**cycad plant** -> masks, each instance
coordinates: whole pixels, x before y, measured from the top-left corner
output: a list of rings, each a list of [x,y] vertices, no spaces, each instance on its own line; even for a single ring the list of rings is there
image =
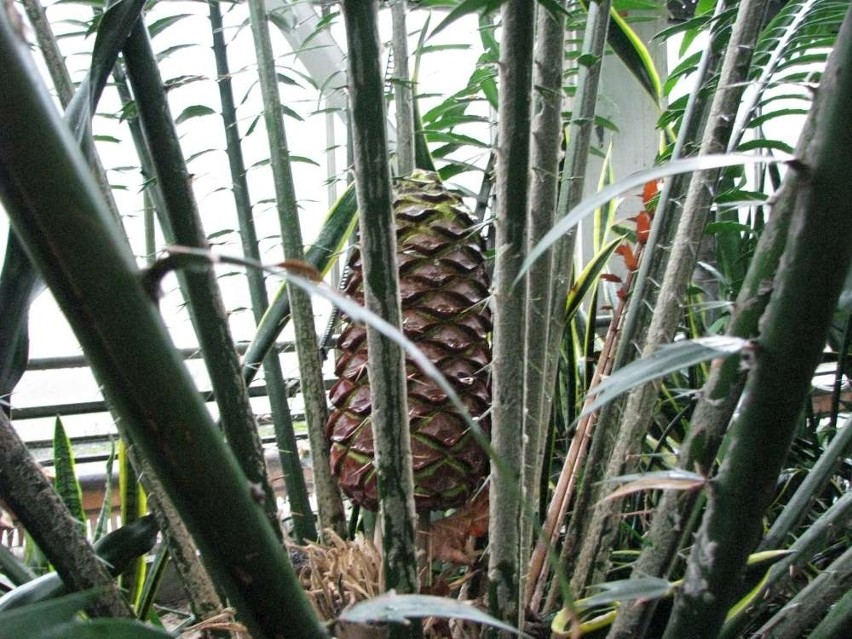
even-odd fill
[[[161,34],[194,15],[131,0],[96,5],[90,70],[72,96],[49,20],[35,0],[26,0],[27,23],[11,0],[0,14],[0,196],[11,227],[0,284],[1,495],[71,591],[113,583],[76,521],[80,510],[52,493],[15,432],[14,389],[26,369],[28,304],[44,282],[72,325],[116,421],[118,431],[200,619],[233,609],[239,626],[253,637],[319,637],[346,632],[345,623],[389,622],[392,635],[472,636],[478,623],[545,636],[657,637],[838,636],[850,625],[848,527],[850,519],[848,385],[852,193],[843,168],[852,148],[852,16],[847,1],[715,2],[681,10],[659,40],[682,38],[683,61],[661,74],[638,34],[645,18],[661,19],[657,2],[543,0],[303,3],[250,1],[250,8],[211,2],[210,20],[240,246],[212,252],[209,245],[233,233],[200,195],[183,127],[218,112],[218,104],[192,104],[172,118],[169,100],[201,75],[162,76],[187,47],[158,45]],[[333,120],[344,86],[351,185],[334,204],[313,246],[303,249],[299,201],[313,196],[294,175],[305,159],[289,148],[287,134],[303,117],[281,89],[301,84]],[[56,596],[19,559],[3,552],[0,571],[19,588],[0,600],[0,629],[39,623],[46,636],[88,636],[100,626],[119,636],[151,636],[151,627],[97,616],[149,616],[151,601],[126,601],[115,587],[26,609],[22,604]],[[101,95],[113,83],[121,99],[120,126],[131,132],[144,185],[150,257],[142,268],[134,257],[133,214],[110,201],[109,179],[97,181]],[[217,423],[207,410],[159,312],[176,271],[217,404]],[[262,363],[290,513],[282,525],[247,390]],[[256,334],[241,363],[229,332],[241,315],[221,302],[222,268],[248,269]],[[464,88],[435,98],[420,77],[431,56],[466,46],[481,54]],[[619,158],[636,150],[618,146],[640,104],[660,113],[650,157],[635,175],[614,175]],[[297,414],[275,345],[292,311],[302,416]],[[629,69],[636,97],[618,118],[602,117],[612,65]],[[379,584],[359,585],[358,565],[377,556],[362,536],[379,531],[383,587],[396,592],[347,608]],[[306,292],[340,306],[342,320],[318,339]],[[63,103],[64,118],[53,102],[26,43],[36,36]],[[831,372],[827,410],[809,401],[815,370]],[[248,66],[230,65],[246,22],[257,52]],[[315,501],[310,500],[297,446],[302,432],[310,442]],[[287,35],[302,66],[284,67],[271,25]],[[232,85],[255,73],[264,105],[251,112],[254,79],[240,102]],[[477,30],[460,43],[442,40],[464,20]],[[320,358],[334,348],[334,371],[326,392]],[[344,268],[338,291],[324,282],[341,254]],[[258,249],[270,233],[284,248],[276,259]],[[146,518],[121,530],[144,532],[150,539],[152,522]],[[265,170],[275,194],[254,196]],[[317,578],[319,555],[339,572]],[[802,127],[799,137],[771,133],[792,123]],[[277,215],[272,233],[261,212],[270,203]],[[252,162],[258,131],[266,132],[260,160]],[[264,276],[285,282],[268,297]]]

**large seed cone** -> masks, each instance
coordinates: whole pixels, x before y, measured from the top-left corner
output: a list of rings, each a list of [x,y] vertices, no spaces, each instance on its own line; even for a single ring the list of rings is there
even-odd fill
[[[483,415],[490,405],[489,370],[491,355],[487,337],[492,328],[487,304],[489,286],[481,236],[473,227],[474,221],[458,197],[444,189],[436,174],[417,172],[396,182],[397,259],[399,268],[404,332],[424,352],[451,383],[474,419]],[[488,459],[443,391],[408,360],[406,366],[416,505],[417,509],[447,509],[465,503],[488,471]],[[342,489],[354,502],[375,511],[378,499],[375,471],[365,327],[346,322],[338,344],[339,354],[336,365],[337,380],[330,392],[333,408],[325,431],[331,443],[331,467]],[[364,296],[360,253],[355,251],[348,262],[352,272],[345,291],[362,304]],[[479,422],[483,430],[489,431],[486,417]]]

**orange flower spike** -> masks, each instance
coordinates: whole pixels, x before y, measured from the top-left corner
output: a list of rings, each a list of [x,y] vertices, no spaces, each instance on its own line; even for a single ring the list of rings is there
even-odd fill
[[[650,202],[658,195],[659,191],[659,184],[657,180],[653,180],[648,182],[644,185],[642,198],[644,207],[645,207],[646,211]]]
[[[642,211],[635,217],[636,229],[636,236],[637,244],[641,245],[645,245],[650,234],[651,220],[651,216],[648,212]]]
[[[615,253],[621,255],[624,261],[626,268],[630,271],[635,271],[638,267],[638,261],[635,254],[628,244],[622,243],[615,249]]]

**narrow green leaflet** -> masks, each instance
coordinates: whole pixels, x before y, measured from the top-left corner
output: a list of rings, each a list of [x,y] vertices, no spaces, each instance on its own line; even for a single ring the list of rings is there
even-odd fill
[[[738,354],[749,344],[748,340],[727,336],[712,336],[691,340],[686,340],[665,346],[647,356],[633,362],[622,368],[589,392],[590,396],[595,396],[595,400],[582,410],[581,416],[593,412],[622,394],[636,387],[687,367],[715,358],[732,356]]]
[[[200,105],[192,105],[185,108],[178,116],[175,120],[175,124],[180,124],[190,119],[200,117],[207,115],[215,114],[217,112],[208,106],[198,104]]]
[[[598,584],[592,587],[603,591],[592,596],[575,601],[575,606],[580,609],[587,609],[597,606],[637,599],[656,599],[672,595],[676,585],[664,579],[651,577],[641,577],[634,579],[621,580]]]
[[[610,606],[617,603],[639,599],[657,599],[673,595],[675,585],[662,578],[643,577],[641,578],[615,581],[592,586],[603,591],[595,595],[574,602],[574,611],[567,607],[563,607],[555,616],[550,626],[555,633],[570,633],[576,610],[585,610],[599,606]],[[604,615],[585,621],[581,626],[585,632],[591,632],[609,626],[615,618],[616,610],[611,610]]]
[[[608,482],[624,482],[621,486],[607,496],[604,501],[612,500],[638,492],[649,490],[678,490],[691,491],[705,486],[708,480],[700,474],[679,469],[656,471],[645,473],[626,475],[606,480]]]
[[[361,602],[343,611],[338,621],[354,623],[406,623],[412,618],[436,617],[465,620],[489,626],[524,637],[531,636],[495,618],[470,604],[457,600],[429,595],[398,595],[393,590],[369,600]]]
[[[468,14],[480,12],[489,12],[499,7],[505,0],[462,0],[462,2],[452,9],[447,16],[434,30],[429,37],[433,37],[461,17]]]
[[[756,156],[740,154],[720,154],[694,157],[669,161],[663,165],[639,171],[605,188],[584,200],[565,215],[540,241],[525,259],[515,284],[522,278],[533,263],[553,244],[563,235],[576,226],[579,222],[612,199],[648,182],[683,173],[748,164],[789,162],[790,156],[785,155],[776,157]]]

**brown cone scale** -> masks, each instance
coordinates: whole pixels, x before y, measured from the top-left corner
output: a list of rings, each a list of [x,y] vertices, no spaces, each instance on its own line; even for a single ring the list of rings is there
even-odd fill
[[[448,379],[473,418],[487,434],[490,427],[485,413],[490,405],[489,373],[491,318],[487,303],[489,285],[482,238],[474,227],[474,220],[458,196],[446,190],[434,173],[418,172],[396,181],[394,209],[397,223],[397,251],[404,332]],[[488,472],[488,459],[443,391],[412,362],[407,360],[406,367],[416,508],[442,510],[459,506],[470,498]],[[375,473],[365,328],[344,318],[335,371],[338,379],[329,393],[333,408],[325,431],[331,446],[331,468],[342,490],[356,503],[372,511],[379,507]],[[364,296],[360,252],[355,249],[348,262],[352,274],[344,291],[361,304]]]

